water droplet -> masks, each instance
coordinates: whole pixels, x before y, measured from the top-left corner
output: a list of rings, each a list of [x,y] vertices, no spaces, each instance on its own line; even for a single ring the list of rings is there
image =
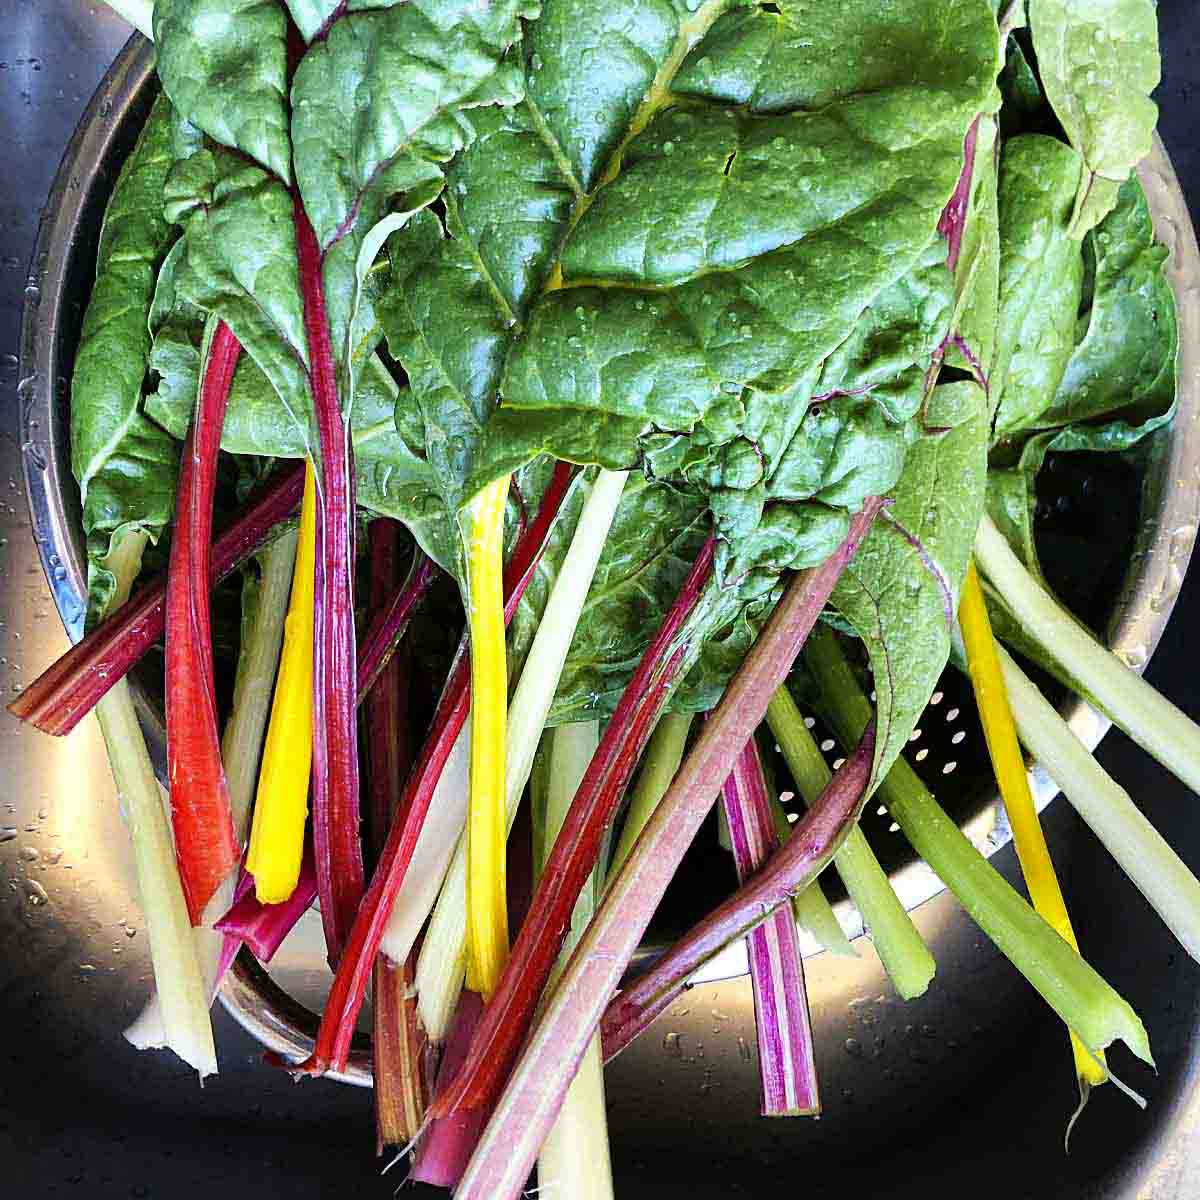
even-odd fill
[[[34,906],[41,906],[49,903],[49,897],[44,887],[37,880],[27,880],[25,885],[27,897],[30,904]]]
[[[743,1061],[749,1062],[751,1059],[751,1051],[749,1045],[744,1037],[739,1036],[737,1040],[737,1045],[739,1056]]]
[[[724,1013],[720,1010],[715,1008],[711,1010],[711,1015],[714,1021],[722,1022],[727,1021],[730,1019],[729,1015]]]
[[[676,1059],[682,1059],[682,1046],[681,1035],[676,1032],[669,1032],[663,1036],[663,1047],[668,1057]]]
[[[531,59],[531,65],[534,71],[540,71],[543,66],[543,60],[539,54],[535,53]]]
[[[850,1037],[845,1040],[844,1045],[845,1052],[853,1057],[860,1058],[864,1056],[864,1051],[861,1043],[857,1038]]]
[[[662,149],[664,155],[669,156],[673,154],[674,150],[674,143],[668,140],[663,143]]]
[[[136,928],[130,926],[125,929],[125,935],[128,939],[132,939],[136,936],[137,932]]]
[[[37,848],[32,846],[23,846],[19,852],[19,856],[22,861],[29,863],[34,863],[38,861],[40,856]]]
[[[17,837],[18,831],[15,827],[9,826],[0,827],[0,843],[11,841]]]
[[[53,866],[59,864],[63,856],[63,850],[60,848],[55,848],[45,852],[42,856],[43,861],[48,865]]]

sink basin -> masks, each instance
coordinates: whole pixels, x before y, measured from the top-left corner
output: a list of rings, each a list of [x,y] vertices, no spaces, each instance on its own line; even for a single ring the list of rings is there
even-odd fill
[[[813,955],[806,963],[824,1108],[820,1121],[768,1121],[758,1117],[753,1008],[741,950],[733,949],[607,1071],[615,1175],[620,1195],[702,1198],[802,1189],[819,1197],[846,1192],[893,1198],[952,1196],[989,1175],[1014,1197],[1143,1196],[1158,1200],[1200,1192],[1173,1192],[1196,1118],[1194,1050],[1200,973],[1080,824],[1043,774],[1034,772],[1035,791],[1085,953],[1143,1016],[1160,1066],[1157,1077],[1117,1054],[1113,1069],[1152,1101],[1144,1114],[1109,1088],[1097,1095],[1064,1155],[1061,1136],[1076,1101],[1069,1052],[1059,1023],[877,814],[867,827],[939,965],[929,994],[907,1005],[896,999],[867,938],[857,940],[858,959]],[[153,96],[153,49],[135,37],[119,55],[79,126],[50,196],[34,262],[22,346],[22,446],[34,535],[52,594],[69,633],[78,637],[83,615],[85,567],[76,488],[68,467],[68,382],[104,204]],[[1195,539],[1200,457],[1200,261],[1184,197],[1159,144],[1141,169],[1180,303],[1182,355],[1179,420],[1156,443],[1126,502],[1131,512],[1127,566],[1113,611],[1094,615],[1130,666],[1144,667],[1167,625]],[[1019,878],[1005,825],[986,781],[982,742],[964,682],[949,672],[922,724],[922,770],[969,835],[1011,880]],[[316,1024],[311,1009],[329,980],[319,936],[291,940],[270,975],[241,960],[221,996],[229,1013],[258,1044],[302,1056]],[[291,1094],[261,1133],[286,1160],[291,1115],[308,1154],[347,1138],[368,1146],[365,1130],[314,1123],[305,1103],[328,1090],[316,1084]],[[1173,846],[1200,858],[1198,827],[1178,790],[1145,798],[1148,813]],[[1064,707],[1078,736],[1094,747],[1108,723],[1081,703]],[[147,739],[161,761],[163,722],[145,687],[134,686]],[[369,1085],[369,1045],[359,1045],[344,1079]],[[861,933],[861,922],[843,898],[837,906],[846,927]],[[278,1078],[259,1068],[267,1095],[280,1096]],[[707,896],[692,894],[679,903],[703,908]],[[254,1074],[239,1071],[241,1086],[254,1089]],[[337,1105],[340,1120],[364,1107]]]

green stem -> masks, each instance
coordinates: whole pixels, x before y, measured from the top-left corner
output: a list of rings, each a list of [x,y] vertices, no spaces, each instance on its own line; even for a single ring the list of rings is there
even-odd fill
[[[667,712],[661,719],[647,748],[641,772],[629,806],[608,874],[608,879],[615,878],[631,852],[637,839],[670,785],[680,765],[694,715]]]
[[[968,914],[1092,1052],[1098,1052],[1119,1038],[1142,1060],[1153,1063],[1146,1031],[1129,1004],[1044,921],[983,856],[941,808],[906,760],[900,757],[880,785],[878,793],[914,848],[959,900]],[[843,744],[851,744],[872,709],[832,632],[811,643],[807,662],[822,691],[825,713]]]
[[[197,949],[177,867],[172,834],[127,680],[121,679],[95,706],[122,809],[131,836],[138,889],[149,941],[162,1031],[162,1042],[203,1076],[217,1072],[208,998],[197,955]],[[114,610],[127,599],[149,537],[141,529],[116,533],[106,563],[117,583],[109,607]]]
[[[1200,792],[1200,727],[1104,647],[1051,596],[1018,559],[997,527],[985,514],[977,534],[975,550],[977,562],[1022,627],[1048,657],[1060,664],[1075,689],[1195,792]]]
[[[1108,775],[1063,719],[1005,651],[1000,648],[1000,660],[1020,738],[1194,960],[1200,961],[1200,882],[1136,806],[1127,792]]]
[[[909,1000],[926,992],[937,965],[869,845],[860,826],[855,825],[833,862],[860,914],[887,973],[899,995]],[[797,789],[807,806],[815,802],[833,776],[785,685],[774,694],[767,712],[768,723],[787,762]],[[820,623],[809,636],[809,648],[825,637],[828,629]]]

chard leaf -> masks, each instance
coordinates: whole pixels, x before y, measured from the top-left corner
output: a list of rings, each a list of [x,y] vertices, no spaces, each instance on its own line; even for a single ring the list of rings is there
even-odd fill
[[[994,117],[981,115],[974,133],[973,163],[964,224],[956,262],[953,267],[955,303],[951,326],[953,340],[947,351],[946,362],[972,373],[980,382],[986,381],[990,399],[993,393],[991,378],[995,361],[999,303],[1000,242],[997,161],[997,123]]]
[[[1085,252],[1094,265],[1090,306],[1080,313],[1079,323],[1084,332],[1068,361],[1052,405],[1037,422],[1044,427],[1063,426],[1120,412],[1135,423],[1167,413],[1174,401],[1178,340],[1174,293],[1163,271],[1168,251],[1156,243],[1147,203],[1139,181],[1134,177],[1121,186],[1115,208],[1087,237]]]
[[[103,563],[117,532],[136,527],[155,540],[172,518],[178,457],[172,440],[142,415],[142,391],[150,354],[149,318],[154,296],[156,271],[177,233],[163,215],[163,182],[173,162],[179,122],[165,96],[159,98],[118,178],[102,226],[93,291],[84,319],[75,360],[71,397],[72,468],[81,489],[84,530],[88,540],[90,612],[104,611],[116,582]]]
[[[507,356],[500,390],[505,408],[489,424],[473,487],[539,451],[626,467],[642,462],[654,476],[712,494],[727,577],[802,565],[821,539],[831,547],[868,485],[886,491],[898,475],[932,351],[945,338],[953,305],[944,251],[935,245],[938,219],[961,171],[963,135],[980,110],[995,106],[999,40],[994,15],[987,4],[957,3],[920,16],[915,6],[840,6],[820,33],[808,37],[795,10],[727,14],[707,4],[680,25],[676,49],[655,51],[659,64],[640,104],[614,100],[633,134],[625,144],[602,119],[595,141],[562,150],[576,187],[607,180],[578,205],[582,215],[566,240],[551,290],[537,302]],[[909,37],[922,20],[960,39],[953,49],[910,56],[865,51]],[[562,101],[537,109],[551,133],[569,126],[578,108]],[[843,512],[788,512],[788,503],[809,497]],[[919,107],[922,121],[894,128],[896,105]],[[559,92],[584,91],[588,78],[553,76]],[[537,100],[550,59],[543,55],[527,89]],[[597,147],[620,147],[619,164],[601,171]],[[604,421],[603,446],[587,445],[587,427]],[[557,4],[542,19],[565,38]],[[813,401],[830,412],[804,425]]]
[[[186,242],[181,259],[174,263],[172,282],[176,297],[225,321],[270,382],[297,437],[309,446],[311,405],[308,383],[308,356],[299,283],[292,200],[282,182],[261,168],[220,149],[202,150],[176,165],[167,180],[167,214],[184,225]]]
[[[1083,158],[1083,171],[1072,208],[1070,231],[1077,240],[1095,226],[1116,204],[1119,188],[1139,161],[1149,152],[1158,109],[1149,97],[1161,80],[1156,0],[1028,0],[1028,16],[1044,90],[1071,143]]]
[[[1007,142],[1001,154],[999,185],[1000,268],[996,358],[991,384],[996,409],[995,434],[998,439],[1035,425],[1052,403],[1074,345],[1083,270],[1081,248],[1068,232],[1080,171],[1079,156],[1069,147],[1044,135],[1026,135]]]
[[[153,18],[158,74],[168,96],[183,117],[221,145],[244,152],[287,184],[291,179],[292,146],[289,135],[286,96],[287,61],[285,12],[276,0],[155,0]]]
[[[831,602],[864,642],[874,678],[878,734],[873,781],[876,785],[903,749],[947,661],[958,594],[971,552],[984,501],[988,433],[986,403],[980,387],[966,380],[936,387],[930,401],[935,411],[971,414],[946,432],[928,431],[911,447],[887,517],[878,520],[836,588]]]
[[[442,189],[442,164],[463,148],[472,132],[462,111],[482,104],[512,104],[521,97],[522,83],[518,69],[501,61],[520,33],[519,18],[526,10],[520,0],[500,0],[482,5],[466,0],[419,0],[372,11],[349,12],[334,21],[325,39],[312,45],[295,71],[292,93],[296,180],[323,253],[323,274],[333,343],[340,367],[343,403],[350,404],[354,382],[349,371],[350,343],[360,337],[353,328],[361,303],[361,281],[374,256],[362,262],[364,242],[398,196],[402,208],[412,212],[430,203]]]

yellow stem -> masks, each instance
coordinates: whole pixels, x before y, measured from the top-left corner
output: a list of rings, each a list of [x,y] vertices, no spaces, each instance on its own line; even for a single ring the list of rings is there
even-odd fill
[[[1041,826],[1034,805],[1024,762],[978,575],[973,562],[968,569],[958,613],[971,679],[991,761],[1013,833],[1014,843],[1034,910],[1078,952],[1078,945]],[[1078,1078],[1090,1086],[1102,1083],[1108,1078],[1102,1051],[1095,1059],[1072,1031],[1071,1042]]]
[[[256,898],[263,903],[279,903],[289,898],[298,881],[302,859],[312,753],[312,681],[313,667],[316,486],[312,460],[306,463],[298,545],[279,668],[259,778],[246,866],[255,879]]]
[[[467,985],[490,999],[506,961],[509,949],[506,897],[506,847],[507,821],[505,795],[507,700],[506,640],[503,613],[503,518],[510,477],[505,476],[484,487],[463,511],[467,558],[467,610],[471,660],[471,723],[470,799],[467,827]]]

